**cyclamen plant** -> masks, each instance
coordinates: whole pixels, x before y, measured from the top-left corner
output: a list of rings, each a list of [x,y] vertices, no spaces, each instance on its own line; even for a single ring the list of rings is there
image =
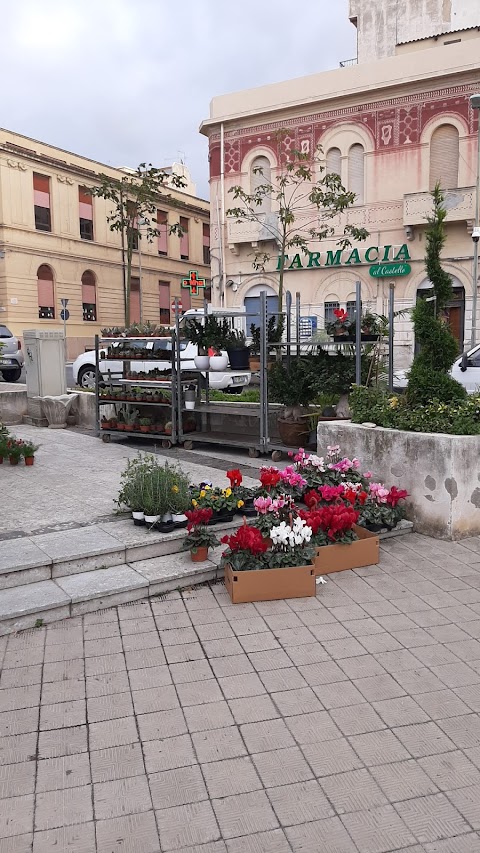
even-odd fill
[[[214,547],[220,543],[215,535],[207,526],[213,515],[212,509],[194,509],[185,513],[188,520],[187,531],[187,535],[184,540],[184,545],[190,550],[194,551],[201,547]]]
[[[257,512],[257,517],[254,523],[261,531],[264,536],[268,537],[272,528],[282,521],[287,521],[290,515],[296,515],[297,513],[293,499],[290,495],[281,494],[277,498],[273,498],[268,495],[265,497],[260,496],[254,500],[254,506]]]
[[[300,516],[294,519],[290,518],[289,523],[282,521],[279,525],[272,528],[270,534],[272,541],[272,548],[265,555],[267,568],[295,567],[310,564],[315,554],[315,546],[311,544],[312,536],[312,528]]]
[[[353,527],[359,519],[359,512],[344,503],[336,503],[316,508],[307,512],[301,511],[300,516],[311,528],[313,532],[313,542],[318,547],[332,543],[343,544],[351,543],[358,538]]]

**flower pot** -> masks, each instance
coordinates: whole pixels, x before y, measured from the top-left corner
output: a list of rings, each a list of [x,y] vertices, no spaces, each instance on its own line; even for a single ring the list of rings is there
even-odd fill
[[[260,369],[260,360],[258,356],[250,356],[249,359],[249,367],[250,371],[255,372],[259,371]]]
[[[144,516],[145,524],[149,525],[153,525],[154,524],[159,520],[160,516],[158,515],[152,515],[152,516],[145,514]]]
[[[137,526],[141,526],[145,525],[145,516],[143,512],[132,512],[132,517],[135,525]]]
[[[225,567],[225,584],[233,604],[260,601],[281,600],[291,598],[315,597],[316,593],[315,568],[311,565],[306,566],[235,572],[228,563]]]
[[[9,459],[10,465],[18,465],[19,461],[20,460],[16,457],[10,456]]]
[[[140,425],[140,432],[144,433],[148,433],[150,429],[149,425]]]
[[[208,370],[210,365],[210,357],[207,355],[198,355],[194,357],[195,367],[200,370]]]
[[[168,523],[173,521],[173,518],[172,513],[168,512],[166,513],[164,513],[161,518],[162,523]]]
[[[315,559],[315,575],[320,575],[372,565],[376,565],[379,561],[379,540],[378,535],[354,524],[354,530],[358,537],[356,541],[346,544],[335,544],[323,546],[317,549],[317,555]]]
[[[278,418],[277,423],[280,436],[282,443],[290,447],[297,447],[304,446],[309,434],[309,431],[307,421],[293,422],[287,421],[282,418]]]
[[[210,369],[213,371],[223,371],[227,369],[228,365],[228,355],[215,355],[210,357]]]
[[[200,546],[190,551],[191,560],[194,562],[205,562],[208,558],[208,546]]]
[[[110,422],[108,421],[104,422],[101,422],[100,427],[101,425],[101,429],[110,429]]]
[[[211,519],[207,522],[207,526],[212,525],[223,522],[228,522],[233,521],[234,515],[234,511],[220,510],[222,511],[214,511]]]
[[[185,400],[185,409],[190,411],[195,409],[195,400],[191,401],[187,400]]]
[[[34,464],[35,458],[32,454],[32,456],[25,456],[24,458],[26,467],[27,466],[33,466]]]
[[[249,348],[247,347],[233,349],[227,348],[228,359],[229,359],[231,370],[249,370]]]

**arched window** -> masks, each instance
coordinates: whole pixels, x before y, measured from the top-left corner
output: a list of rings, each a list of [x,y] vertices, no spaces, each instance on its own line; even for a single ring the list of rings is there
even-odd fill
[[[336,318],[334,312],[336,310],[340,308],[340,304],[338,300],[333,296],[328,296],[324,304],[324,327],[326,328],[328,324],[335,322]]]
[[[341,177],[341,171],[342,161],[341,152],[339,148],[334,147],[329,149],[326,156],[326,174],[337,174]]]
[[[252,196],[260,186],[271,184],[271,167],[269,159],[265,156],[258,156],[252,161],[250,172],[250,191]],[[271,213],[271,194],[262,195],[261,204],[255,205],[256,213]]]
[[[46,264],[42,264],[37,271],[38,315],[40,319],[55,319],[54,279],[52,270],[50,266]]]
[[[452,189],[458,187],[459,153],[459,132],[453,125],[445,124],[439,127],[433,132],[430,143],[430,166],[429,187],[432,191],[438,182],[442,189]]]
[[[96,281],[94,273],[87,269],[83,274],[81,279],[82,291],[83,321],[96,321],[97,317],[96,300]]]
[[[364,204],[364,147],[360,144],[355,144],[350,147],[348,158],[348,187],[349,191],[355,193],[356,198],[354,203],[358,205]]]

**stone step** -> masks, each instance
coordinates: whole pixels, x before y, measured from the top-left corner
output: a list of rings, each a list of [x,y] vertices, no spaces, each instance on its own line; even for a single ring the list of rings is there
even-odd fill
[[[68,617],[99,610],[167,592],[182,587],[194,585],[223,575],[213,560],[197,563],[192,562],[188,552],[179,553],[105,568],[94,569],[85,572],[10,588],[3,591],[0,597],[0,635],[35,627],[37,623],[54,622]]]

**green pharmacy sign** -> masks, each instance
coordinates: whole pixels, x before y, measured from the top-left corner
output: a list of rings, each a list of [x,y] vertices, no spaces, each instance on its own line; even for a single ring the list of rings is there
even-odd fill
[[[283,255],[283,269],[286,271],[302,269],[314,269],[324,267],[356,266],[368,264],[373,265],[369,272],[376,277],[382,277],[382,275],[407,275],[410,271],[410,266],[407,262],[411,260],[407,244],[400,246],[387,245],[382,247],[372,246],[364,248],[356,248],[309,252],[302,254],[298,253],[293,256],[287,254]],[[405,268],[405,272],[395,272],[391,270],[384,273],[373,273],[371,269],[392,267],[396,269]],[[282,269],[282,255],[278,255],[277,270]]]
[[[371,266],[369,270],[370,276],[376,278],[405,276],[411,273],[411,266],[407,263],[389,263],[385,264],[379,264]]]

